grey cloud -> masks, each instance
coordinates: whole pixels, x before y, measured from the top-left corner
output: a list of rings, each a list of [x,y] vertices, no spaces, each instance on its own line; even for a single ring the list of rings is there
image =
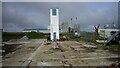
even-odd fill
[[[103,25],[109,24],[113,22],[113,20],[116,24],[118,22],[117,17],[118,17],[117,2],[100,2],[102,3],[96,2],[64,2],[58,2],[60,3],[54,2],[36,2],[16,2],[12,3],[8,2],[5,3],[4,1],[3,6],[3,29],[6,31],[21,31],[25,28],[44,28],[48,26],[49,26],[49,9],[52,8],[59,8],[60,12],[60,23],[64,21],[66,21],[70,22],[70,18],[73,18],[73,23],[75,23],[75,19],[76,17],[78,18],[77,22],[81,25],[81,30],[84,31],[94,31],[94,28],[92,26],[100,24]],[[16,30],[13,28],[17,28]],[[12,29],[9,29],[10,28]]]

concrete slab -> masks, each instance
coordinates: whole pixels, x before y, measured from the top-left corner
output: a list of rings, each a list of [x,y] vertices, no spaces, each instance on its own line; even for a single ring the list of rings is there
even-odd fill
[[[15,65],[20,66],[24,66],[29,65],[30,61],[29,63],[29,59],[31,61],[29,58],[31,57],[32,59],[31,54],[32,54],[36,51],[34,50],[38,50],[37,49],[41,44],[41,43],[45,41],[44,39],[40,40],[42,39],[33,39],[35,40],[31,40],[30,43],[28,43],[24,44],[16,49],[17,50],[13,52],[5,55],[4,57],[3,55],[3,65],[6,66],[17,66]],[[32,56],[34,56],[33,54]],[[8,57],[8,58],[7,59],[7,57]],[[18,58],[19,58],[19,59],[18,60]]]
[[[66,41],[62,42],[60,40],[60,44],[58,41],[58,45],[60,48],[60,50],[52,50],[51,49],[53,46],[53,44],[52,44],[48,46],[42,46],[40,50],[39,51],[39,52],[32,60],[36,61],[38,66],[44,65],[43,66],[47,65],[49,66],[62,65],[60,64],[51,64],[56,62],[57,63],[62,62],[63,66],[65,65],[68,66],[93,66],[108,65],[114,62],[109,61],[111,62],[109,62],[106,58],[114,57],[118,57],[116,55],[111,53],[107,51],[96,51],[97,49],[92,48],[94,49],[90,48],[93,47],[97,47],[89,44],[81,44],[77,42],[70,41]],[[61,50],[65,50],[63,51],[59,51]],[[103,60],[103,64],[102,62],[101,60]],[[74,51],[77,50],[79,51]],[[100,62],[101,64],[98,63]],[[92,51],[93,49],[94,51]],[[91,63],[92,62],[94,63]],[[105,64],[104,63],[105,61]]]
[[[40,40],[31,40],[33,41],[29,44],[24,45],[24,48],[18,50],[18,51],[10,56],[10,55],[7,57],[11,56],[9,57],[11,58],[6,58],[6,60],[4,62],[9,65],[10,62],[12,65],[17,64],[19,65],[22,64],[25,66],[64,66],[62,67],[67,66],[96,66],[107,66],[113,63],[115,61],[109,61],[108,58],[116,58],[120,57],[116,54],[110,53],[109,51],[103,50],[94,49],[90,48],[93,46],[91,44],[81,43],[80,43],[73,41],[69,41],[57,42],[59,47],[61,48],[57,49],[53,49],[53,44],[45,45],[44,43],[41,47],[40,44],[41,46]],[[90,45],[89,47],[83,46],[85,45]],[[18,58],[22,58],[19,60],[18,59]],[[35,48],[33,47],[34,45],[35,47]],[[15,62],[16,62],[18,62],[16,64]],[[48,42],[43,42],[46,43]],[[17,61],[13,61],[14,60],[15,60]],[[7,62],[8,60],[9,62]],[[18,61],[19,62],[20,62],[19,64]],[[92,51],[93,50],[95,51]]]

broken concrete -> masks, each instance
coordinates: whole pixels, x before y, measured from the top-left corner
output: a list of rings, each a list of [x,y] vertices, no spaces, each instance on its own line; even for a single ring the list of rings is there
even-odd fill
[[[29,40],[30,39],[26,36],[24,36],[17,41],[22,42],[24,42]]]
[[[43,45],[41,45],[40,40],[33,40],[32,42],[28,44],[24,44],[23,48],[16,51],[15,53],[10,56],[7,56],[10,58],[5,58],[3,63],[5,63],[2,65],[23,65],[28,64],[25,66],[72,66],[70,67],[75,66],[108,66],[115,62],[116,61],[111,61],[107,59],[112,58],[119,58],[120,56],[116,54],[110,53],[109,51],[105,50],[103,50],[97,49],[97,46],[91,44],[81,43],[74,41],[58,41],[58,47],[60,48],[55,49],[53,48],[54,44],[55,43],[52,43],[48,45],[45,44],[48,42],[44,42]],[[31,61],[27,63],[28,60],[29,60]],[[22,58],[18,60],[17,58]],[[18,56],[20,57],[17,57]],[[8,61],[10,62],[7,62]]]

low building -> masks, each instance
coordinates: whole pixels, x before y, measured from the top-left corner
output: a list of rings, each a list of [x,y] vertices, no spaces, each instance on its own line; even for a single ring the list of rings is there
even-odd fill
[[[44,28],[45,29],[41,28],[39,29],[24,29],[23,32],[37,32],[46,33],[50,33],[50,29]]]
[[[105,28],[101,28],[99,29],[98,30],[99,36],[107,38],[109,37],[114,33],[120,30],[118,29],[112,29],[108,28],[104,29]]]

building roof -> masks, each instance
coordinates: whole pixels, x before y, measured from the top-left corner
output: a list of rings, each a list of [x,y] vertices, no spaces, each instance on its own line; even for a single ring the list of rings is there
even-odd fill
[[[33,29],[23,29],[26,30],[50,30],[47,28],[35,28]]]

